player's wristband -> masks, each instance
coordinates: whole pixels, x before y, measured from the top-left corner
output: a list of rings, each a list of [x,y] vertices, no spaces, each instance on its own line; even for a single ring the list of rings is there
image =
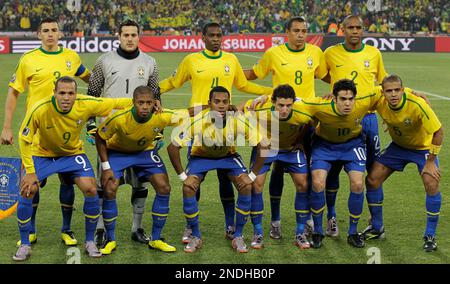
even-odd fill
[[[437,155],[439,154],[441,147],[442,146],[439,146],[431,144],[431,146],[429,152],[430,154]]]
[[[187,176],[185,172],[183,171],[182,173],[178,175],[178,176],[181,181],[185,181],[187,178]]]
[[[102,170],[107,170],[111,169],[111,167],[108,161],[104,162],[101,163]]]
[[[251,171],[248,175],[248,177],[253,181],[251,182],[255,181],[256,177],[256,175]]]

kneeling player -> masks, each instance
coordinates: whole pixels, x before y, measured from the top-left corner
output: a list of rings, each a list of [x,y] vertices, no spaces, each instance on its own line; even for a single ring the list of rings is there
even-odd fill
[[[115,226],[118,213],[116,198],[116,193],[119,186],[119,182],[126,169],[132,168],[141,182],[150,182],[156,191],[152,209],[153,226],[151,239],[148,244],[150,248],[158,249],[165,252],[173,252],[177,249],[161,240],[161,232],[165,224],[169,211],[170,184],[164,163],[158,154],[153,142],[155,138],[167,125],[178,125],[177,115],[174,111],[165,109],[160,113],[154,113],[155,99],[154,94],[148,86],[140,86],[135,89],[133,95],[133,107],[116,113],[105,120],[98,128],[96,138],[96,145],[102,164],[101,183],[104,190],[103,215],[107,236],[107,241],[105,245],[100,251],[104,254],[111,254],[117,245],[115,235]]]
[[[192,237],[185,247],[184,252],[194,252],[202,246],[202,240],[199,228],[199,218],[198,203],[195,197],[196,192],[208,171],[219,169],[226,170],[229,178],[234,184],[238,191],[238,198],[236,206],[236,227],[232,247],[239,252],[247,252],[248,250],[242,235],[243,229],[247,221],[251,205],[251,184],[257,176],[252,172],[248,174],[244,162],[236,151],[236,143],[244,136],[247,141],[252,140],[249,144],[256,145],[259,140],[256,131],[249,133],[252,129],[243,117],[227,113],[230,103],[230,93],[225,87],[217,86],[210,91],[209,102],[209,107],[194,117],[190,126],[168,146],[168,153],[176,172],[183,181],[183,208],[187,222],[192,230]],[[192,146],[191,153],[185,173],[181,164],[180,153],[181,146],[187,145],[192,140]],[[259,150],[254,167],[255,172],[259,172],[264,162]]]
[[[382,83],[383,97],[377,107],[378,112],[387,125],[392,142],[373,165],[366,179],[367,193],[367,198],[372,219],[372,223],[363,233],[367,239],[381,238],[384,234],[382,210],[383,195],[381,189],[383,182],[395,171],[402,171],[408,163],[415,163],[422,178],[426,193],[426,203],[427,221],[423,247],[427,252],[436,250],[437,246],[435,238],[441,204],[441,194],[439,188],[440,176],[439,165],[437,156],[440,150],[444,134],[442,126],[436,115],[429,105],[422,99],[403,89],[402,80],[396,75],[390,75],[384,79]]]
[[[100,211],[96,189],[94,173],[91,165],[83,150],[83,142],[79,139],[82,128],[90,116],[106,116],[114,109],[121,109],[131,104],[131,99],[115,99],[93,98],[77,94],[77,88],[76,81],[72,78],[64,76],[58,79],[55,84],[54,95],[38,102],[26,116],[22,124],[19,139],[22,160],[26,170],[26,174],[21,184],[17,215],[21,241],[21,245],[12,259],[18,261],[26,260],[31,254],[31,248],[29,238],[33,196],[38,192],[40,183],[52,174],[59,173],[66,179],[77,184],[85,197],[83,211],[85,215],[86,237],[85,248],[90,257],[100,257],[101,255],[94,243],[94,232]],[[39,144],[34,144],[33,137],[39,130]]]
[[[252,240],[251,247],[255,249],[259,249],[263,247],[263,239],[262,218],[264,206],[262,190],[263,191],[266,176],[273,162],[277,162],[277,166],[286,172],[290,173],[294,184],[296,188],[295,205],[296,220],[297,222],[295,240],[295,244],[302,249],[306,249],[311,246],[304,232],[305,226],[309,213],[308,189],[307,184],[308,167],[304,152],[299,147],[302,136],[300,132],[306,128],[303,127],[312,121],[312,117],[302,110],[300,104],[295,103],[295,93],[293,88],[289,85],[281,85],[275,88],[270,101],[262,105],[257,106],[254,114],[258,121],[259,129],[264,130],[268,138],[270,136],[270,152],[265,161],[263,168],[259,171],[256,179],[252,187],[252,195],[251,218],[254,228],[254,235]],[[254,148],[252,155],[251,165],[255,163],[256,152]],[[249,100],[244,107],[244,111],[252,104],[253,100]]]

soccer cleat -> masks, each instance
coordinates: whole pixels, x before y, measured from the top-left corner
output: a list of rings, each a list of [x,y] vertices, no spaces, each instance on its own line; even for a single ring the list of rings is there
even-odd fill
[[[427,235],[429,236],[424,236],[424,243],[423,248],[426,252],[430,252],[438,250],[437,249],[437,244],[435,238],[435,236]]]
[[[305,233],[301,233],[303,234],[297,234],[295,237],[295,245],[301,249],[309,249],[311,245],[309,242]]]
[[[281,234],[281,223],[278,219],[278,221],[271,221],[270,228],[270,237],[274,239],[281,239],[282,235]]]
[[[116,241],[109,240],[104,247],[99,250],[100,251],[102,255],[109,255],[117,248],[117,244]]]
[[[372,225],[369,225],[361,234],[364,238],[365,240],[378,239],[383,239],[385,238],[385,234],[384,225],[379,232],[373,229]]]
[[[150,249],[156,249],[165,252],[175,252],[176,250],[176,248],[168,244],[162,240],[161,239],[159,240],[150,241],[148,244]]]
[[[248,251],[248,249],[245,243],[243,236],[239,236],[241,237],[235,237],[232,242],[232,246],[237,252],[242,253],[247,253]]]
[[[312,233],[311,237],[312,239],[311,245],[312,247],[317,249],[321,247],[322,247],[322,240],[324,239],[324,235],[323,235],[319,233]]]
[[[352,246],[356,248],[362,248],[365,246],[364,237],[362,234],[351,234],[353,235],[348,235],[347,242]]]
[[[192,237],[192,229],[191,229],[187,227],[186,227],[182,238],[182,242],[185,244],[187,244],[191,241]]]
[[[137,231],[133,232],[132,231],[131,238],[132,240],[143,244],[148,244],[150,240],[146,235],[144,229],[142,228],[138,228]]]
[[[202,244],[202,239],[199,238],[195,236],[191,236],[190,242],[185,246],[184,251],[188,253],[193,253],[197,250],[201,248]]]
[[[98,247],[102,248],[103,247],[106,245],[106,234],[104,229],[97,229],[95,234],[94,241],[97,246]]]
[[[225,231],[225,238],[229,240],[233,240],[234,239],[235,227],[233,226],[228,226]]]
[[[30,232],[29,237],[30,244],[35,244],[37,241],[37,237],[36,233],[31,233]],[[21,240],[18,240],[16,244],[18,248],[19,247],[21,246]]]
[[[14,261],[23,261],[29,258],[31,255],[32,250],[30,245],[20,245],[15,255],[12,257]]]
[[[338,237],[339,233],[338,225],[337,220],[335,217],[331,217],[333,218],[328,219],[326,233],[327,236],[332,237]]]
[[[259,234],[255,234],[252,239],[251,246],[254,249],[262,249],[264,246],[263,239],[263,235]]]
[[[88,255],[93,258],[98,258],[102,256],[102,254],[98,249],[95,244],[94,241],[89,241],[85,243],[85,250]]]
[[[306,221],[305,228],[304,232],[309,239],[312,235],[314,231],[314,223],[312,219],[310,219]]]
[[[73,246],[77,245],[77,240],[76,240],[73,232],[69,230],[70,231],[65,231],[61,233],[61,238],[65,245],[68,246]]]

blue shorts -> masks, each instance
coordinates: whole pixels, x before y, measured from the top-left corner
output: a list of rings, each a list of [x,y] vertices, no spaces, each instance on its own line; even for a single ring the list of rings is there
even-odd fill
[[[85,154],[78,154],[78,155],[58,157],[48,157],[32,156],[35,167],[35,171],[39,181],[42,183],[45,179],[53,174],[57,173],[61,175],[63,179],[67,179],[73,182],[74,178],[79,177],[95,177],[94,170],[93,172],[92,166],[89,160]]]
[[[138,178],[140,182],[147,181],[146,179],[150,176],[156,174],[162,173],[166,174],[167,172],[164,164],[162,160],[156,151],[150,150],[134,153],[126,153],[108,150],[108,154],[109,162],[114,173],[114,177],[119,180],[124,174],[124,170],[128,168],[133,168],[133,171]]]
[[[259,175],[263,174],[269,171],[271,166],[273,162],[277,162],[279,166],[281,166],[286,173],[293,173],[308,174],[308,164],[306,160],[306,157],[303,151],[299,150],[295,151],[291,151],[281,150],[275,155],[270,156],[265,158],[264,164],[258,174]],[[257,148],[253,147],[251,155],[251,169],[256,159],[256,149]]]
[[[210,158],[206,158],[195,156],[190,156],[187,166],[185,171],[188,176],[193,175],[203,178],[206,176],[207,172],[212,170],[221,169],[226,171],[228,175],[234,176],[238,176],[244,173],[248,173],[247,169],[240,155],[234,155],[216,159]]]
[[[354,170],[355,171],[365,172],[366,160],[366,146],[364,136],[364,134],[343,143],[332,143],[325,140],[316,135],[315,135],[313,139],[312,155],[311,160],[311,171],[321,169],[328,171],[332,168],[333,165],[340,164],[344,165],[344,170],[347,172]]]
[[[361,123],[363,132],[366,137],[367,161],[367,169],[369,170],[371,166],[377,157],[379,157],[381,151],[381,147],[378,126],[378,121],[376,113],[368,113],[363,119]]]
[[[380,157],[377,158],[376,161],[396,171],[403,171],[405,167],[409,163],[416,163],[419,173],[423,170],[430,150],[412,150],[404,148],[392,142],[383,152]],[[435,163],[439,168],[439,162],[436,157]]]

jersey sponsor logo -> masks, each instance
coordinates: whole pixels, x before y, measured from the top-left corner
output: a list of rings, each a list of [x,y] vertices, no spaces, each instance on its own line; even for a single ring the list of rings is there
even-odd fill
[[[36,68],[35,72],[37,73],[38,72],[44,69],[45,68]]]
[[[206,70],[197,70],[197,73],[201,73],[205,71]],[[175,70],[175,73],[172,75],[175,76],[176,72]]]
[[[281,66],[284,66],[290,64],[288,63],[281,63]]]
[[[25,127],[22,132],[23,137],[24,136],[27,136],[30,132],[30,128],[26,127]]]
[[[404,121],[404,125],[407,126],[412,126],[412,120],[410,118],[406,118]]]
[[[307,165],[305,164],[298,164],[298,167],[301,168]]]
[[[115,75],[118,71],[114,71],[110,74],[112,75]]]
[[[343,64],[339,64],[341,65],[336,65],[336,68],[338,68],[343,66]]]
[[[50,129],[54,128],[54,126],[47,126],[46,128],[47,130]]]

